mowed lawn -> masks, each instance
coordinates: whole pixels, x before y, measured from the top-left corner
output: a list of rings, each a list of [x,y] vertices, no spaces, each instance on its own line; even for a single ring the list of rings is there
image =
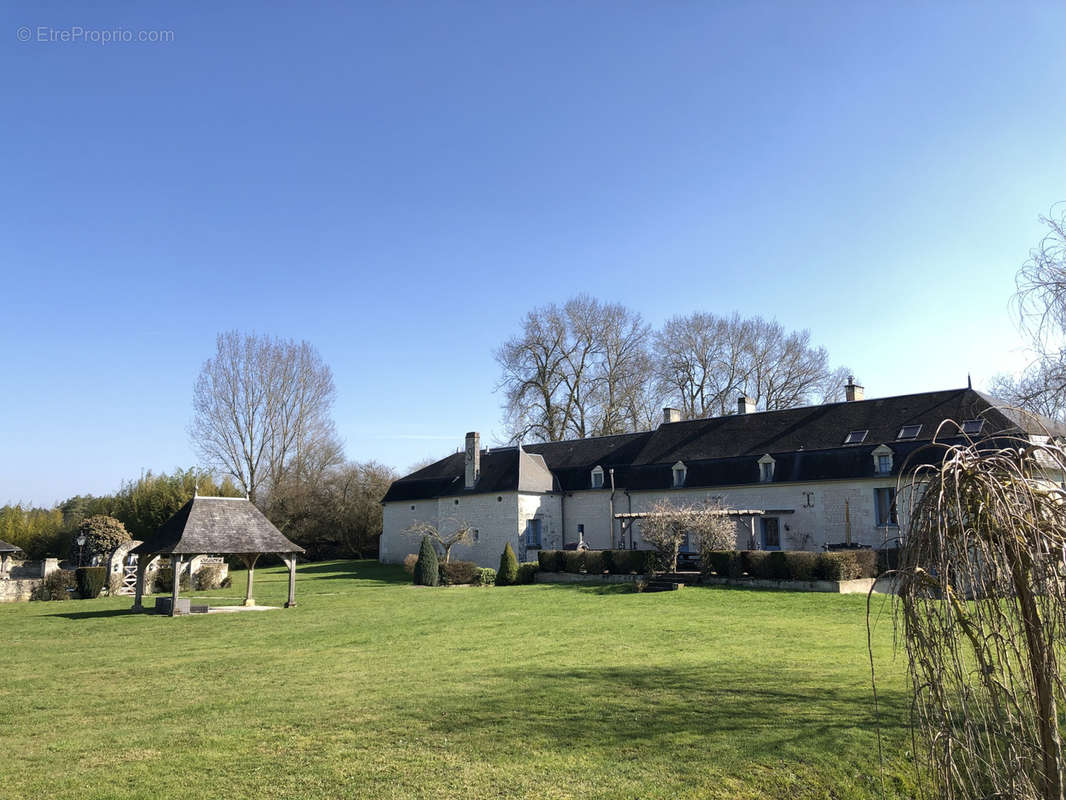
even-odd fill
[[[129,598],[0,605],[0,797],[9,798],[461,798],[864,798],[881,797],[877,745],[866,643],[866,597],[701,588],[645,595],[611,588],[539,585],[502,588],[413,588],[401,570],[368,562],[341,561],[300,566],[296,609],[172,619],[127,613]],[[875,637],[888,797],[913,795],[903,660],[893,654],[890,608],[879,598]],[[280,567],[256,571],[256,600],[281,605],[287,577]],[[211,604],[238,603],[245,573],[236,572],[234,588],[209,594]]]

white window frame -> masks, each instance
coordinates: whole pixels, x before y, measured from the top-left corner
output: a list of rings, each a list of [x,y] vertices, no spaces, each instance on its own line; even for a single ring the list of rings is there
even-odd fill
[[[687,466],[681,461],[677,461],[672,468],[673,488],[681,488],[685,486],[687,475]]]
[[[591,471],[590,480],[590,485],[592,489],[600,489],[604,488],[604,471],[601,466],[597,466]]]
[[[887,475],[891,473],[894,463],[894,453],[892,449],[886,445],[882,444],[873,450],[871,454],[873,459],[874,471],[876,475]],[[888,460],[888,469],[884,471],[881,467],[881,459],[886,457]]]
[[[769,483],[773,481],[776,464],[776,460],[769,454],[765,454],[758,460],[759,468],[759,481],[762,483]]]

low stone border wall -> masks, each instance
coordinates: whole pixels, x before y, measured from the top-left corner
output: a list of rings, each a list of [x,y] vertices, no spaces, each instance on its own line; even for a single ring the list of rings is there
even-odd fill
[[[841,581],[783,581],[759,579],[735,579],[715,577],[706,577],[701,580],[702,585],[730,586],[744,588],[761,588],[793,591],[850,594],[868,594],[872,587],[875,594],[895,594],[895,581],[891,579],[878,579],[870,578]]]
[[[875,594],[895,594],[895,580],[891,578],[873,578],[842,581],[781,581],[757,579],[735,579],[712,577],[705,577],[698,581],[699,585],[710,586],[729,586],[741,588],[754,588],[790,591],[813,592],[847,594],[868,594],[872,586]],[[648,578],[642,575],[607,574],[599,575],[538,571],[534,577],[535,583],[576,584],[600,584],[629,583]]]
[[[646,578],[642,575],[630,574],[604,574],[600,575],[590,574],[556,572],[545,572],[539,571],[534,574],[534,582],[541,583],[572,584],[574,583],[595,584],[630,583]]]

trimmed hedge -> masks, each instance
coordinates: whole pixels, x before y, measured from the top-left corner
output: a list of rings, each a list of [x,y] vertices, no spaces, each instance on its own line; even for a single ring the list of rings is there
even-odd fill
[[[467,561],[456,561],[452,562],[439,562],[440,583],[444,585],[451,585],[474,584],[480,577],[480,568],[477,564]]]
[[[539,568],[539,562],[523,562],[518,565],[516,580],[516,584],[532,584],[535,580],[535,574]]]
[[[703,555],[703,575],[708,576],[727,577],[733,579],[745,577],[767,580],[787,580],[806,581],[819,580],[838,581],[875,577],[877,573],[877,553],[872,550],[859,550],[820,552],[794,551],[710,551]]]
[[[99,596],[107,581],[107,568],[100,566],[93,567],[80,567],[75,570],[75,577],[78,593],[82,599],[94,599]]]
[[[479,586],[490,586],[495,584],[497,571],[493,568],[478,568],[478,574],[474,583]]]
[[[547,572],[558,572],[600,574],[607,572],[613,574],[646,574],[659,568],[660,559],[657,552],[650,550],[621,550],[541,550],[538,554],[539,570]]]

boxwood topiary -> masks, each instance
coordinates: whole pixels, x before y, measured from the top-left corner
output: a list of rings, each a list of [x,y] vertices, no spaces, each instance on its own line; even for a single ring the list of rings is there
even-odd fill
[[[512,585],[517,581],[518,566],[518,562],[510,542],[506,543],[504,552],[501,554],[500,565],[496,575],[496,586],[502,586]]]
[[[421,543],[418,560],[415,566],[413,577],[414,585],[437,586],[440,580],[438,558],[429,536],[423,536]]]

